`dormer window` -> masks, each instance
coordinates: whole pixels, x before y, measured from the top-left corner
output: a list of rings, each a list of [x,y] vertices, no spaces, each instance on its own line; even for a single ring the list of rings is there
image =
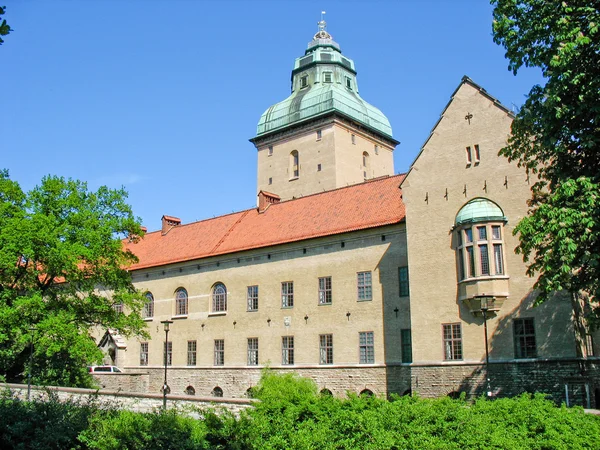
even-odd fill
[[[308,77],[307,75],[303,75],[300,79],[300,88],[306,88],[308,85]]]
[[[323,77],[323,82],[328,83],[332,83],[332,73],[330,72],[324,72]]]

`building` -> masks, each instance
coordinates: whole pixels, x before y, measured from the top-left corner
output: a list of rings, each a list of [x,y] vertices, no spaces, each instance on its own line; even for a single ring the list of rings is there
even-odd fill
[[[138,244],[127,243],[140,260],[130,268],[135,287],[146,292],[149,301],[145,313],[152,339],[112,345],[113,361],[139,377],[136,389],[159,392],[163,383],[165,335],[161,321],[172,320],[166,353],[171,393],[241,397],[258,382],[263,367],[294,372],[315,379],[320,389],[338,395],[366,392],[384,395],[416,392],[424,396],[491,393],[498,396],[538,390],[582,405],[600,396],[592,335],[578,354],[570,304],[560,297],[534,308],[533,280],[525,275],[526,266],[512,250],[518,242],[511,232],[527,211],[530,181],[524,172],[498,155],[510,132],[512,113],[471,80],[464,76],[407,175],[394,175],[392,152],[397,144],[387,117],[360,97],[354,62],[343,54],[322,23],[304,55],[294,61],[291,96],[264,112],[253,140],[258,154],[257,208],[185,225],[173,216],[163,216],[161,230],[146,234]],[[489,342],[489,388],[486,381],[486,354],[481,301],[490,300],[486,313]],[[123,341],[105,337],[104,343]]]

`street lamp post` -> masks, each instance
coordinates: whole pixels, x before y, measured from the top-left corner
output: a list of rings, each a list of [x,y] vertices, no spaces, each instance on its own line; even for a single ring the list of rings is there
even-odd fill
[[[27,397],[27,401],[30,401],[31,385],[32,378],[33,360],[33,343],[35,327],[31,327],[29,328],[30,334],[30,356],[29,361],[28,380]]]
[[[493,297],[485,296],[481,296],[480,299],[481,304],[480,307],[483,316],[484,326],[485,356],[486,354],[486,382],[487,396],[491,398],[492,394],[489,371],[489,355],[488,342],[487,319],[487,314],[490,308],[490,301],[493,301]]]
[[[163,410],[166,411],[167,399],[167,393],[169,389],[167,382],[168,352],[167,353],[168,347],[168,336],[170,324],[174,322],[167,320],[161,322],[164,326],[165,335],[164,358],[164,373],[163,396]]]

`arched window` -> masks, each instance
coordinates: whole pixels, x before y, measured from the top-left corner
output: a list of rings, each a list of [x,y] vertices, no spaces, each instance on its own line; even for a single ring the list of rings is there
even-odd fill
[[[299,176],[299,170],[300,165],[299,164],[299,154],[297,150],[293,150],[290,154],[290,168],[289,172],[291,176],[289,177],[292,178],[298,178]]]
[[[363,174],[364,179],[367,179],[368,174],[369,170],[369,155],[367,152],[363,152],[362,158]]]
[[[194,387],[190,385],[185,389],[184,393],[188,395],[195,395],[195,391]]]
[[[362,397],[373,397],[374,395],[372,391],[368,389],[363,389],[360,393],[359,395]]]
[[[217,387],[214,387],[211,393],[213,397],[223,397],[223,390],[219,386],[215,386]]]
[[[505,274],[505,268],[503,250],[503,227],[506,219],[500,207],[494,203],[484,198],[477,198],[468,202],[459,212],[456,217],[455,226],[459,279],[463,280],[472,278],[500,276]]]
[[[175,302],[176,300],[175,309],[175,315],[188,315],[188,296],[187,291],[183,288],[179,288],[175,294]]]
[[[331,397],[333,395],[331,391],[329,389],[325,388],[320,391],[320,395],[324,397]]]
[[[212,299],[212,312],[223,312],[227,311],[227,289],[223,283],[218,283],[213,286]]]
[[[149,318],[153,317],[154,313],[154,298],[152,293],[150,292],[146,292],[145,296],[147,300],[147,301],[142,311],[142,317],[145,318]]]

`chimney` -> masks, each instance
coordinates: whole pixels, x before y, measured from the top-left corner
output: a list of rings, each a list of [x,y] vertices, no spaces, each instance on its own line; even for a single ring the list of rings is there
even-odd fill
[[[171,229],[181,224],[181,219],[176,217],[164,215],[162,217],[162,228],[161,233],[163,236],[167,234]]]
[[[147,227],[145,226],[141,226],[141,231],[145,233],[147,233]]]
[[[258,195],[259,199],[258,210],[259,213],[263,213],[271,204],[275,204],[280,202],[280,197],[275,194],[264,191],[261,190]]]

